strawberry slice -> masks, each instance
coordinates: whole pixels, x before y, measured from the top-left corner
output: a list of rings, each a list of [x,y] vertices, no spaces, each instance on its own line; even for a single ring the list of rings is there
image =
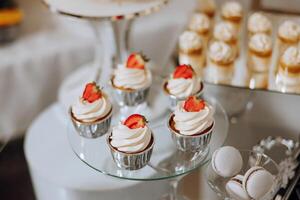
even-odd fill
[[[144,128],[147,122],[147,121],[145,117],[139,114],[134,114],[130,116],[124,121],[124,125],[131,129]]]
[[[173,78],[175,79],[182,78],[187,79],[191,79],[193,77],[194,73],[194,72],[193,68],[189,65],[186,65],[185,64],[177,66],[173,74]]]
[[[102,97],[102,93],[101,91],[95,82],[93,82],[86,84],[86,85],[85,89],[82,95],[82,98],[90,103],[92,103],[97,100],[101,98]]]
[[[144,69],[145,67],[146,62],[147,62],[150,60],[146,58],[143,54],[139,53],[133,53],[128,57],[126,65],[127,68],[138,69]]]
[[[191,96],[185,101],[184,106],[184,110],[186,110],[188,112],[198,112],[205,108],[205,101],[201,99],[201,100],[196,98],[195,96]]]

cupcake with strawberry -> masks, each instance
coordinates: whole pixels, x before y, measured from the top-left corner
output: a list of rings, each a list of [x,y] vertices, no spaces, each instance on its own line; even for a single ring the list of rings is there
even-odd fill
[[[190,96],[184,101],[178,103],[175,110],[171,115],[168,122],[169,129],[171,133],[173,141],[178,149],[183,151],[200,152],[207,152],[207,148],[210,141],[211,137],[214,127],[214,109],[209,103],[204,100],[200,99],[195,96]]]
[[[70,108],[70,115],[74,126],[78,133],[82,136],[88,138],[96,138],[103,135],[108,132],[110,126],[112,114],[112,105],[106,94],[103,92],[95,82],[87,83],[83,93]]]
[[[192,95],[194,95],[198,97],[202,95],[203,88],[203,84],[200,78],[196,74],[193,69],[190,65],[187,65],[183,64],[185,65],[180,65],[176,67],[175,71],[170,75],[169,79],[165,81],[163,87],[165,94],[169,96],[170,100],[170,110],[174,110],[178,102],[184,100],[188,97]]]
[[[118,103],[122,106],[124,105],[129,106],[135,106],[144,102],[145,102],[152,82],[152,78],[151,71],[147,67],[147,62],[149,61],[143,54],[139,53],[132,53],[128,58],[125,64],[120,64],[114,71],[111,81],[112,86],[115,92],[115,97]]]
[[[107,142],[111,150],[112,155],[115,162],[119,168],[130,170],[136,170],[141,168],[145,166],[149,162],[154,144],[154,137],[151,130],[147,125],[147,121],[145,117],[139,114],[133,114],[127,118],[124,122],[122,122],[113,128],[111,134],[107,137]]]

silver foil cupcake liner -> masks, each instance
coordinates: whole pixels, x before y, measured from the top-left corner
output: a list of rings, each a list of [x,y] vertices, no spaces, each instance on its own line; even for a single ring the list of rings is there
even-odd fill
[[[187,98],[179,98],[174,96],[167,92],[166,87],[166,85],[167,81],[165,81],[163,85],[164,88],[163,89],[165,93],[168,97],[169,99],[169,109],[172,111],[174,111],[178,103],[178,102],[183,101]],[[194,95],[198,98],[202,96],[203,92],[203,84],[201,81],[201,89],[195,94]]]
[[[111,122],[112,114],[112,109],[110,112],[104,119],[94,122],[81,122],[76,119],[75,120],[70,107],[69,113],[71,117],[71,120],[75,129],[78,133],[81,136],[87,138],[97,138],[104,135],[109,131]]]
[[[149,87],[137,90],[122,90],[117,88],[113,86],[114,95],[115,99],[120,106],[135,106],[140,104],[146,101],[148,94],[149,94],[150,86]]]
[[[112,156],[114,161],[119,168],[129,170],[137,170],[142,168],[147,165],[147,164],[150,160],[151,157],[154,144],[154,139],[152,134],[151,144],[152,142],[151,146],[141,152],[137,153],[127,153],[116,150],[115,148],[111,146],[110,142],[110,138],[111,134],[107,137],[107,141],[109,148],[110,146],[111,154]]]
[[[170,123],[173,117],[174,116],[171,116],[168,122],[168,126],[171,133],[171,136],[173,141],[176,146],[177,149],[182,151],[189,152],[207,152],[208,148],[214,128],[215,122],[213,122],[213,124],[210,129],[205,132],[205,133],[197,135],[188,136],[180,134],[171,128]]]

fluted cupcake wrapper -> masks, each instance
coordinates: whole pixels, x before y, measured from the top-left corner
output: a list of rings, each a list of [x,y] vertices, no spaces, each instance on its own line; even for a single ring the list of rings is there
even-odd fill
[[[203,134],[189,136],[185,135],[182,135],[175,131],[168,125],[170,130],[172,139],[174,143],[176,146],[176,148],[182,151],[189,152],[207,152],[208,148],[210,142],[214,127],[214,123],[216,122],[213,122],[213,124],[210,130]]]
[[[87,138],[96,138],[100,137],[104,135],[109,131],[111,122],[112,115],[112,111],[102,120],[94,122],[89,123],[83,122],[78,121],[72,116],[71,109],[70,110],[71,120],[75,129],[80,136]]]
[[[148,94],[149,94],[150,86],[148,87],[143,89],[135,90],[131,91],[118,89],[119,88],[114,88],[114,96],[117,102],[120,106],[135,106],[140,104],[146,101]]]
[[[111,147],[109,136],[110,138],[110,134],[107,138],[107,144],[109,145],[113,159],[117,166],[122,169],[131,170],[137,170],[142,168],[147,165],[147,164],[150,160],[151,157],[154,144],[154,139],[152,135],[151,143],[152,142],[151,146],[147,147],[148,148],[142,151],[143,152],[133,153],[127,153],[116,150],[112,145]]]

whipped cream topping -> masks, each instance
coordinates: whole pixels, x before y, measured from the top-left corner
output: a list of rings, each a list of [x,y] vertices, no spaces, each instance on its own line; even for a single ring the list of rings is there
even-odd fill
[[[300,49],[296,47],[292,46],[285,50],[285,51],[281,57],[281,62],[289,67],[299,67],[300,65]]]
[[[253,33],[267,33],[271,31],[272,29],[272,25],[269,19],[264,15],[260,13],[255,13],[251,15],[248,20],[248,30]]]
[[[184,103],[183,101],[178,103],[176,108],[174,112],[174,115],[175,129],[179,131],[180,134],[185,135],[193,135],[198,134],[210,127],[214,121],[213,114],[214,116],[214,108],[207,103],[205,103],[205,108],[201,110],[198,112],[187,112],[184,108]]]
[[[134,153],[142,151],[148,146],[151,140],[152,134],[150,129],[146,126],[142,128],[132,129],[131,129],[124,125],[120,123],[120,124],[112,128],[112,134],[110,137],[111,141],[110,144],[119,151],[125,152],[128,153]]]
[[[148,87],[152,82],[152,76],[150,70],[144,69],[136,69],[128,68],[124,65],[123,64],[119,64],[117,68],[117,69],[114,70],[114,75],[113,84],[117,87],[119,87],[127,89],[140,89]]]
[[[232,24],[225,22],[220,22],[215,26],[213,34],[215,39],[226,42],[231,42],[236,40],[237,38],[236,32]]]
[[[294,41],[297,42],[299,40],[300,34],[300,26],[296,23],[290,20],[286,20],[288,21],[284,21],[280,26],[278,30],[278,36],[282,38],[290,41]]]
[[[95,121],[104,117],[111,111],[112,107],[112,105],[110,101],[103,95],[102,98],[101,98],[97,100],[92,103],[88,103],[90,102],[84,100],[82,97],[78,98],[76,102],[72,105],[72,112],[75,118],[84,122],[91,122]]]
[[[234,58],[234,54],[232,48],[227,44],[221,41],[216,41],[212,43],[209,48],[209,56],[212,61],[219,63],[227,64],[233,62]]]
[[[256,33],[258,34],[254,34],[250,39],[249,44],[250,49],[256,52],[265,53],[271,52],[272,50],[272,40],[270,36],[264,33]]]
[[[242,7],[240,3],[235,1],[229,1],[231,2],[226,2],[223,6],[221,12],[223,17],[228,18],[233,17],[238,18],[236,17],[242,18],[243,12],[243,11]]]
[[[207,15],[206,15],[202,13],[194,13],[192,17],[189,24],[189,29],[196,32],[201,33],[205,33],[209,31],[210,27],[210,20]]]
[[[168,79],[167,88],[170,94],[173,95],[178,98],[185,98],[189,96],[193,95],[199,92],[201,88],[201,79],[196,76],[194,76],[190,79],[186,79],[182,78],[174,79],[172,74],[169,80]]]
[[[180,36],[179,41],[179,45],[180,49],[187,52],[195,50],[201,50],[202,48],[202,42],[201,38],[197,33],[190,31],[186,31]]]

